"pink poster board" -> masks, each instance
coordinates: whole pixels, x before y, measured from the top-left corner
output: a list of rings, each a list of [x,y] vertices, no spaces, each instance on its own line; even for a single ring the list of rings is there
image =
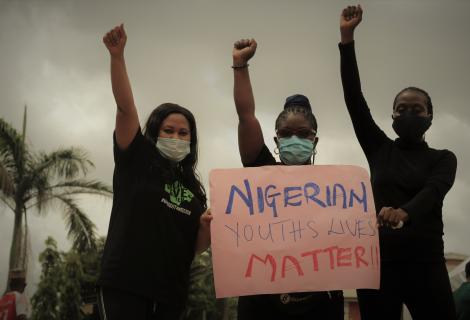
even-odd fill
[[[210,199],[213,218],[211,232],[216,298],[246,295],[365,288],[379,288],[380,260],[378,234],[373,196],[367,171],[357,166],[333,165],[316,165],[312,166],[270,166],[236,169],[215,169],[210,172]]]

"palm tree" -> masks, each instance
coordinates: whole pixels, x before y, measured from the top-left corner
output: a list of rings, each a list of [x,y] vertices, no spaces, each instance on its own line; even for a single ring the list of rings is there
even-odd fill
[[[18,133],[12,126],[0,118],[0,199],[14,214],[13,234],[10,252],[9,265],[9,270],[19,268],[27,270],[27,218],[31,208],[35,208],[40,215],[45,215],[49,206],[55,203],[63,205],[63,215],[68,233],[68,237],[72,240],[74,248],[79,251],[94,247],[96,239],[96,228],[94,224],[76,203],[76,195],[91,194],[110,197],[112,191],[110,187],[98,181],[88,180],[84,178],[86,174],[93,164],[87,157],[86,153],[78,148],[62,148],[50,153],[33,153],[25,142],[26,122],[26,106],[25,108],[22,134]]]

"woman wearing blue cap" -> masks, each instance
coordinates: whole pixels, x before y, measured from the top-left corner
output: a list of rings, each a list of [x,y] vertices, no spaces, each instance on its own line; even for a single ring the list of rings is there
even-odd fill
[[[233,49],[234,97],[237,113],[239,118],[238,137],[239,150],[242,162],[245,167],[254,167],[268,165],[311,165],[314,161],[315,149],[318,142],[317,131],[318,127],[316,119],[312,111],[308,98],[303,95],[298,94],[288,97],[284,105],[284,109],[277,118],[275,124],[276,135],[274,139],[280,156],[281,163],[277,162],[265,144],[260,125],[255,115],[255,104],[248,69],[248,62],[255,53],[257,45],[255,40],[244,39],[236,42]],[[238,309],[238,320],[257,319],[343,319],[343,297],[341,291],[331,292],[311,292],[245,296],[239,298]]]

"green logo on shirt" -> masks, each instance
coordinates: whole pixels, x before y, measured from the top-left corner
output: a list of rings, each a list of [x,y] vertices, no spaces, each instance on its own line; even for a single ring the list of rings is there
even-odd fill
[[[165,190],[170,196],[170,202],[178,206],[183,202],[185,201],[187,202],[191,202],[192,198],[194,197],[193,193],[182,185],[179,181],[176,181],[172,184],[165,184]]]

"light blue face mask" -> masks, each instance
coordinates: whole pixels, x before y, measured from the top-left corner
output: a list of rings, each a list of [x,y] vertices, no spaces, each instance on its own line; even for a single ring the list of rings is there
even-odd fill
[[[280,158],[283,163],[287,165],[298,165],[305,164],[312,156],[315,148],[314,142],[309,139],[300,138],[294,135],[286,138],[279,138],[279,148]]]

